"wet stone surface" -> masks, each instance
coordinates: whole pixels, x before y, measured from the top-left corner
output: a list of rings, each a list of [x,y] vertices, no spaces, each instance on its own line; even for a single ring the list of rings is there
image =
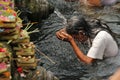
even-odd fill
[[[41,51],[51,59],[52,59],[52,61],[48,60],[45,56],[39,55],[39,53],[37,53],[37,57],[41,59],[41,60],[44,64],[43,65],[46,69],[51,71],[62,80],[98,80],[105,79],[114,72],[116,68],[120,65],[120,63],[118,59],[120,59],[120,56],[119,56],[116,58],[109,59],[102,62],[97,63],[97,66],[96,64],[91,66],[92,65],[87,65],[78,60],[72,48],[69,43],[61,41],[56,38],[55,32],[60,29],[64,27],[63,23],[63,19],[62,19],[59,17],[54,13],[50,15],[48,19],[44,20],[43,21],[39,28],[40,28],[40,32],[33,35],[34,36],[33,40],[35,44],[40,51]],[[77,11],[76,10],[78,9],[72,9],[71,5],[69,11],[70,12],[65,12],[65,10],[62,11],[63,16],[68,19],[69,18],[73,15],[76,15],[76,12],[77,12],[77,15],[79,15],[81,14],[81,11]],[[110,15],[106,14],[98,17],[104,20],[107,20],[120,21],[118,16],[112,14]],[[60,1],[61,0],[56,0],[56,4],[55,2],[54,4],[61,12],[61,10],[63,6],[58,6],[62,4],[67,7],[64,7],[67,9],[70,4],[74,4],[72,5],[75,6],[79,4],[69,3],[67,3],[61,2]],[[119,34],[120,34],[120,24],[114,23],[108,23],[108,24],[113,31]],[[85,46],[80,45],[80,49],[81,47],[85,52],[87,49],[83,47]],[[119,14],[115,13],[113,14],[117,14],[117,15]],[[118,37],[119,43],[120,41]],[[50,0],[51,2],[53,1],[51,0]],[[73,10],[70,10],[71,9]],[[56,63],[53,63],[54,62]]]

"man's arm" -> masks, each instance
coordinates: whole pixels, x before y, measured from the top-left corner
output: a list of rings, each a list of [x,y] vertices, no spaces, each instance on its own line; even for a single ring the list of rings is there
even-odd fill
[[[78,58],[82,61],[88,64],[92,63],[94,59],[89,57],[85,55],[84,54],[77,45],[74,40],[73,38],[70,42],[70,43],[73,48],[73,49],[75,52]]]
[[[113,75],[109,77],[109,80],[120,80],[120,67]]]
[[[60,39],[61,37],[66,41],[68,41],[71,45],[78,58],[82,61],[88,64],[92,63],[94,59],[95,58],[91,58],[85,55],[84,54],[77,45],[75,41],[74,42],[74,38],[70,35],[64,32],[59,33],[61,32],[59,32],[57,35]]]
[[[84,54],[79,48],[74,40],[74,38],[70,35],[66,33],[64,28],[60,30],[61,31],[56,32],[56,35],[58,39],[68,41],[71,45],[75,53],[79,59],[85,63],[89,64],[93,62],[94,59],[89,57],[85,55]]]

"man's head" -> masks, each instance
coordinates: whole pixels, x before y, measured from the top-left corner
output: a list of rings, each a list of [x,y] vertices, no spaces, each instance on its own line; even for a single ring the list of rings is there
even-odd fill
[[[79,16],[73,16],[72,18],[68,20],[68,23],[66,27],[66,32],[74,37],[78,39],[79,36],[80,39],[81,40],[86,37],[90,37],[91,31],[90,27],[84,18]]]

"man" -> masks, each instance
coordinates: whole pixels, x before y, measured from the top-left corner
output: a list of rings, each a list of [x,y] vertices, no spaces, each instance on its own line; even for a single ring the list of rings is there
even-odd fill
[[[116,42],[113,36],[111,35],[109,30],[107,30],[107,28],[101,26],[103,26],[98,20],[91,22],[93,24],[88,24],[90,23],[86,21],[83,17],[73,16],[69,21],[68,19],[68,23],[65,28],[62,29],[56,32],[56,35],[58,39],[69,42],[78,58],[82,61],[88,64],[92,63],[93,62],[98,59],[101,60],[108,57],[116,56],[118,53],[118,47]],[[87,42],[90,47],[89,51],[88,52],[86,56],[77,45],[75,41],[76,40],[82,43],[86,43]]]

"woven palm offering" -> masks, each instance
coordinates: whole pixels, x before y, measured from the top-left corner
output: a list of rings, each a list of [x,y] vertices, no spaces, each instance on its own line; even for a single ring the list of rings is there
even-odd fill
[[[27,50],[23,49],[18,49],[17,47],[16,54],[17,55],[27,55],[25,56],[30,55],[34,55],[35,54],[35,50],[33,49],[25,49]],[[14,47],[14,49],[15,49],[15,48]]]
[[[11,74],[10,75],[11,68],[10,70],[11,64],[11,49],[9,45],[7,45],[7,42],[0,42],[0,78],[2,78],[2,77],[5,78],[9,79],[10,80]],[[3,80],[4,80],[5,79],[3,79]]]
[[[0,22],[8,22],[8,23],[12,22],[16,22],[17,14],[14,10],[10,9],[6,9],[8,10],[0,10]]]
[[[14,27],[16,28],[0,28],[0,36],[1,36],[10,35],[8,36],[15,35],[19,35],[20,31],[21,30],[17,28],[19,27]]]
[[[15,43],[13,44],[18,43],[26,43],[30,42],[30,38],[29,34],[37,32],[40,32],[38,31],[40,30],[36,29],[32,31],[28,31],[30,32],[27,31],[33,26],[33,23],[28,23],[26,27],[25,28],[20,30],[20,35],[18,39],[12,41],[12,43]],[[20,23],[19,24],[20,26]]]
[[[20,64],[24,67],[30,65],[30,66],[35,66],[36,65],[35,52],[34,46],[35,47],[33,43],[31,42],[27,43],[20,43],[16,46],[12,48],[15,50],[17,57],[17,64],[20,65]],[[24,64],[25,64],[25,65],[24,66]],[[35,64],[35,65],[34,65],[34,64]]]
[[[11,51],[9,49],[9,45],[8,47],[7,42],[0,42],[0,58],[10,58],[11,54]]]
[[[25,43],[22,42],[17,45],[13,47],[13,51],[14,50],[17,57],[17,61],[15,62],[17,62],[17,66],[21,66],[23,68],[32,69],[30,68],[35,69],[37,65],[37,63],[35,57],[35,48],[34,50],[35,45],[31,42]]]
[[[32,70],[37,68],[37,61],[33,62],[35,63],[21,63],[17,62],[17,64],[18,68],[19,66],[23,68],[24,69],[29,70],[27,69]]]
[[[10,7],[2,5],[1,3],[0,6],[0,10],[5,10],[10,9]]]
[[[6,71],[7,71],[7,67],[6,63],[0,63],[0,73],[2,73]]]
[[[19,51],[17,47],[16,54],[17,55],[24,55],[22,56],[27,55],[25,56],[30,55],[34,55],[35,54],[35,50],[33,49],[25,49],[27,50],[23,49],[19,49]],[[15,49],[15,48],[14,47],[14,49]]]
[[[12,9],[14,9],[14,0],[0,0],[0,6],[4,7],[2,8],[3,10],[7,8],[5,7],[8,7]],[[1,8],[0,7],[0,9],[1,9]]]
[[[17,34],[15,35],[11,35],[1,36],[1,40],[14,40],[18,38],[20,36]]]
[[[32,31],[29,30],[29,28],[34,24],[29,22],[25,28],[23,27],[21,18],[19,16],[21,12],[19,11],[14,11],[13,6],[14,5],[12,1],[15,1],[13,0],[0,0],[0,80],[34,80],[40,80],[47,79],[47,76],[49,77],[49,73],[48,75],[47,72],[47,71],[41,68],[37,72],[37,61],[38,61],[35,56],[35,47],[34,43],[30,41],[30,36],[28,35],[35,32],[39,32],[38,28]],[[54,79],[48,79],[48,80],[52,80]],[[41,76],[38,75],[41,74]],[[51,75],[50,78],[52,78]],[[54,80],[57,80],[55,78]],[[43,73],[38,73],[41,72]],[[33,75],[30,74],[32,73]]]
[[[21,28],[23,27],[22,23],[22,19],[19,17],[17,17],[16,22],[16,27]]]
[[[18,61],[17,59],[18,63],[21,63],[25,64],[23,63],[29,64],[33,63],[37,60],[35,60],[35,56],[30,56],[32,55],[26,56],[24,56],[18,55]]]
[[[3,6],[9,6],[10,5],[10,1],[0,0],[0,5]]]
[[[19,36],[19,31],[16,26],[16,14],[14,10],[0,10],[0,15],[1,13],[0,18],[0,36],[1,36],[0,40],[13,40],[18,38]],[[12,12],[13,12],[13,13],[12,14]]]
[[[24,69],[36,69],[37,65],[37,61],[34,55],[28,55],[30,56],[26,55],[28,56],[23,55],[25,56],[21,55],[18,55],[17,60],[16,62],[18,67],[20,66],[21,67]]]
[[[20,35],[20,28],[17,26],[13,28],[0,28],[0,36],[1,36],[0,40],[14,40],[18,39],[18,38]]]
[[[25,56],[30,55],[34,55],[35,53],[34,44],[33,46],[32,42],[28,42],[30,43],[21,43],[13,47],[13,49],[16,53],[16,55],[27,55]]]
[[[19,39],[18,37],[15,41],[14,39],[12,43],[23,43],[30,42],[30,37],[27,32],[28,31],[22,30],[21,29],[20,34]]]

